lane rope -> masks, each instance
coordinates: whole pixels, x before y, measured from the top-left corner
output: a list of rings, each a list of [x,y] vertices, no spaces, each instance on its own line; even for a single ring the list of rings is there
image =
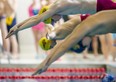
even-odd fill
[[[46,71],[49,72],[97,72],[95,73],[99,72],[104,73],[105,71],[105,69],[103,68],[50,68]],[[0,72],[32,72],[36,70],[35,68],[0,68]]]
[[[105,75],[104,73],[103,75],[99,76],[101,75],[96,76],[92,75],[94,76],[0,76],[0,79],[102,79]]]

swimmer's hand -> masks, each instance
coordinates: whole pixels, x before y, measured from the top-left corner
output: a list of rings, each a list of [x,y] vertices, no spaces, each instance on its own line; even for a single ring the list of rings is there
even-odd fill
[[[15,26],[11,28],[7,36],[6,35],[6,39],[13,35],[17,33],[18,31],[19,30],[17,25],[15,25]]]
[[[37,68],[37,69],[32,75],[32,76],[40,74],[46,71],[48,67],[48,66],[45,65],[45,63],[41,63]]]

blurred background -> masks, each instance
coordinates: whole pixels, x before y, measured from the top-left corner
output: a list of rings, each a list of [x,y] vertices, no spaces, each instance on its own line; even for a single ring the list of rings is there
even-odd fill
[[[4,39],[4,38],[7,34],[10,28],[14,26],[14,25],[19,23],[23,21],[31,16],[38,14],[40,8],[46,5],[48,5],[54,2],[55,1],[49,0],[12,0],[10,1],[6,1],[5,4],[9,4],[10,7],[10,4],[12,9],[13,9],[12,13],[13,12],[10,16],[7,16],[7,14],[5,11],[2,15],[1,13],[1,20],[0,18],[1,26],[0,24],[1,32],[0,38],[1,50],[1,59],[9,58],[7,56],[7,54],[9,54],[11,59],[33,59],[44,58],[47,56],[47,52],[44,51],[39,47],[38,42],[41,37],[43,37],[43,33],[44,35],[46,33],[46,29],[44,27],[44,24],[42,24],[38,25],[39,28],[36,26],[32,28],[27,29],[19,32],[16,36],[14,36],[9,39]],[[90,46],[81,53],[76,53],[77,49],[75,46],[69,50],[70,51],[65,54],[69,54],[67,53],[71,54],[67,56],[69,56],[76,57],[74,56],[78,57],[76,58],[81,57],[83,62],[83,60],[91,61],[92,59],[92,61],[96,59],[102,61],[115,61],[116,50],[115,46],[116,42],[116,34],[105,34],[107,35],[102,35],[93,37]],[[72,15],[70,16],[66,16],[61,19],[54,25],[57,26],[61,24],[70,19],[74,16]],[[8,9],[9,11],[10,14],[10,9]],[[77,59],[76,59],[77,61],[79,60]],[[2,5],[2,0],[1,3]],[[4,26],[4,30],[3,28]]]
[[[23,72],[17,73],[18,72],[7,73],[4,69],[4,68],[8,69],[11,68],[11,70],[16,70],[13,68],[21,68],[19,69],[26,68],[36,68],[37,65],[46,58],[46,56],[51,52],[42,50],[38,44],[38,41],[45,35],[47,31],[44,27],[46,25],[42,22],[36,26],[34,26],[25,30],[18,32],[18,34],[14,35],[6,40],[5,38],[11,28],[15,25],[34,15],[37,15],[42,7],[44,6],[48,6],[50,4],[54,2],[54,0],[0,0],[0,82],[26,82],[27,80],[28,79],[22,80],[7,79],[3,80],[1,79],[1,75],[7,76],[8,75],[15,75],[13,76],[19,75],[23,75],[27,76],[32,74],[32,71],[28,73]],[[92,75],[93,75],[101,77],[103,73],[107,73],[112,74],[116,76],[116,69],[115,71],[116,66],[115,62],[116,58],[116,34],[114,34],[108,33],[110,34],[103,35],[97,36],[99,35],[94,36],[90,44],[83,52],[79,53],[78,52],[78,44],[73,47],[67,52],[53,64],[52,64],[50,68],[57,71],[57,68],[66,68],[63,71],[56,73],[53,70],[53,73],[46,72],[44,75],[46,76],[50,75],[55,76],[53,75],[57,75],[59,76],[64,74],[69,76],[73,75],[80,76],[86,76],[87,74],[88,81],[87,81],[85,77],[81,78],[78,82],[97,82],[101,82],[101,78],[90,80],[92,79],[88,77]],[[62,24],[66,21],[74,17],[74,15],[69,15],[71,16],[66,16],[62,17],[59,21],[54,24],[54,26],[58,26]],[[51,79],[47,80],[46,78],[42,79],[30,80],[29,78],[29,82],[47,82],[45,81],[52,82],[56,82],[57,78],[53,80],[54,79]],[[59,82],[77,82],[77,80],[65,80],[65,81],[61,79]],[[103,81],[106,82],[112,82],[110,81]],[[75,74],[74,70],[77,70]],[[91,69],[86,69],[86,68],[90,68]],[[71,73],[70,70],[73,70]],[[66,71],[66,69],[68,70],[70,71]],[[89,71],[92,70],[91,72]]]

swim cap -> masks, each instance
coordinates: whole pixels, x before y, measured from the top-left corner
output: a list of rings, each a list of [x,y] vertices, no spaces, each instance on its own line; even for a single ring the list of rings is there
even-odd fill
[[[39,15],[40,15],[49,9],[49,6],[45,6],[39,11]],[[43,21],[45,22],[43,23],[50,24],[52,23],[52,18],[51,17],[49,18]]]
[[[51,40],[49,40],[45,37],[44,37],[40,39],[39,42],[40,47],[44,50],[48,50],[52,48],[50,48],[51,44]]]

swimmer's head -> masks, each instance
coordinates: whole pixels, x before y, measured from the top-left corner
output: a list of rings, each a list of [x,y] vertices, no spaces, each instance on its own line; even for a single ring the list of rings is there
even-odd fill
[[[56,41],[47,39],[48,38],[44,37],[40,39],[39,42],[39,46],[44,50],[49,50],[55,46],[56,45]]]
[[[39,15],[43,14],[45,12],[49,9],[49,6],[45,6],[42,8],[41,9],[38,14]],[[53,23],[52,22],[52,18],[50,16],[48,19],[44,20],[44,23],[49,24]]]
[[[59,21],[59,20],[61,17],[61,15],[56,14],[54,15],[53,16],[48,18],[49,19],[44,20],[44,23],[49,24],[53,23],[51,22],[55,22]],[[45,7],[41,8],[40,12],[39,10],[39,15],[43,14],[45,12],[49,9],[50,6],[43,6]]]

